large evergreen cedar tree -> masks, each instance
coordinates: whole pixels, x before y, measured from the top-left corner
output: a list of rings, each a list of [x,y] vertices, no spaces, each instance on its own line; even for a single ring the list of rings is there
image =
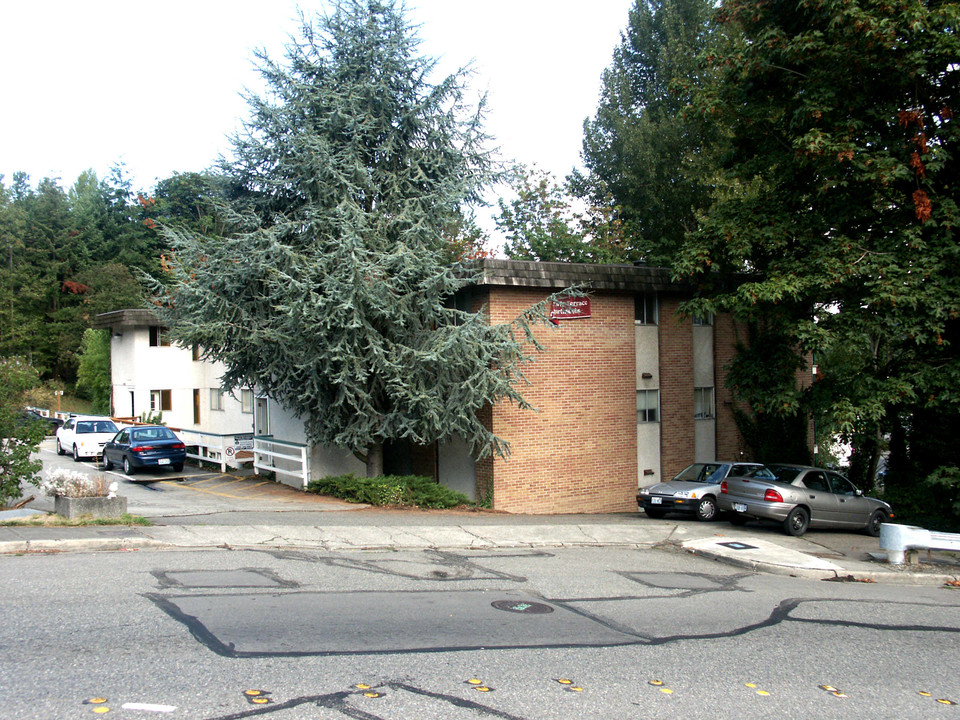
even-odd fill
[[[445,229],[462,219],[462,207],[475,200],[496,171],[481,127],[482,107],[467,111],[463,71],[434,85],[427,81],[435,62],[417,55],[418,40],[394,2],[350,0],[314,23],[303,21],[302,37],[288,46],[285,65],[257,54],[270,93],[249,99],[252,113],[245,132],[234,139],[234,158],[223,165],[232,182],[236,221],[250,226],[228,237],[169,231],[174,250],[165,289],[159,296],[162,316],[182,343],[201,346],[208,357],[225,362],[224,387],[256,387],[304,419],[309,438],[350,449],[366,461],[369,476],[382,473],[384,441],[426,443],[459,437],[471,442],[476,452],[506,453],[508,446],[480,423],[479,410],[502,399],[528,407],[517,389],[532,322],[544,318],[542,303],[509,325],[489,325],[484,315],[456,309],[451,301],[473,278],[463,266],[446,264]]]
[[[627,259],[657,265],[670,265],[685,234],[696,227],[696,213],[708,206],[712,164],[723,143],[722,124],[685,111],[693,94],[711,76],[702,59],[707,49],[728,42],[715,23],[713,0],[637,0],[629,14],[629,23],[602,78],[601,99],[594,118],[585,121],[582,158],[587,173],[574,172],[569,179],[574,192],[597,207],[609,207],[623,226],[623,253]]]
[[[865,481],[872,481],[883,438],[898,415],[915,407],[957,415],[960,384],[957,321],[960,310],[960,247],[956,235],[958,224],[958,111],[960,107],[960,7],[957,3],[917,0],[803,0],[790,2],[726,1],[720,12],[721,19],[747,39],[739,51],[713,57],[720,80],[697,98],[696,106],[705,118],[731,128],[732,147],[711,208],[698,230],[689,236],[674,267],[678,277],[700,283],[704,298],[690,304],[692,312],[729,311],[751,323],[756,333],[754,351],[741,354],[733,370],[733,378],[758,413],[783,419],[813,407],[821,421],[862,443],[873,438]],[[815,352],[822,378],[804,393],[796,389],[795,374]],[[746,282],[732,282],[734,273],[747,273]]]

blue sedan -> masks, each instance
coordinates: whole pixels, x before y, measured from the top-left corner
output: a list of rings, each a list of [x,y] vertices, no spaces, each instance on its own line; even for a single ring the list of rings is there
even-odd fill
[[[121,466],[127,475],[133,475],[140,468],[161,468],[169,466],[176,472],[182,472],[186,456],[185,444],[168,428],[163,426],[137,426],[121,430],[104,447],[102,453],[104,468],[109,470],[115,465]]]

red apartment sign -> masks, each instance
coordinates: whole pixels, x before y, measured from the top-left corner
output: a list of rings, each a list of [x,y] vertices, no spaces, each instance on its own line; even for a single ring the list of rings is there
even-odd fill
[[[581,319],[591,317],[590,297],[576,297],[568,299],[562,303],[553,303],[551,307],[550,316],[550,320],[554,322],[562,320]]]

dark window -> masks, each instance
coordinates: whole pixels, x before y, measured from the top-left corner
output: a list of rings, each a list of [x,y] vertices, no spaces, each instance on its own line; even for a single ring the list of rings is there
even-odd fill
[[[649,292],[640,293],[635,296],[635,321],[639,324],[643,324],[656,325],[658,321],[657,304],[657,298],[656,293]]]
[[[804,476],[803,481],[804,485],[809,489],[819,491],[830,492],[830,488],[823,473],[819,472],[811,472]]]
[[[170,342],[164,329],[158,326],[149,326],[149,344],[151,347],[170,346]]]

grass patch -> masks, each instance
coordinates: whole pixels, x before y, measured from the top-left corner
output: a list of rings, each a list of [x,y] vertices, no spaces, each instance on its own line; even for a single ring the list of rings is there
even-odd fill
[[[464,505],[473,505],[472,501],[466,496],[439,484],[431,478],[420,476],[383,476],[372,478],[359,478],[351,474],[337,476],[333,476],[311,481],[306,488],[308,492],[336,497],[351,502],[370,504],[377,506],[394,505],[433,509],[444,509]]]
[[[117,518],[94,518],[90,516],[83,516],[73,519],[69,519],[53,513],[38,515],[34,515],[16,518],[0,522],[0,526],[56,527],[107,526],[151,526],[152,524],[149,520],[141,516],[125,514]]]

